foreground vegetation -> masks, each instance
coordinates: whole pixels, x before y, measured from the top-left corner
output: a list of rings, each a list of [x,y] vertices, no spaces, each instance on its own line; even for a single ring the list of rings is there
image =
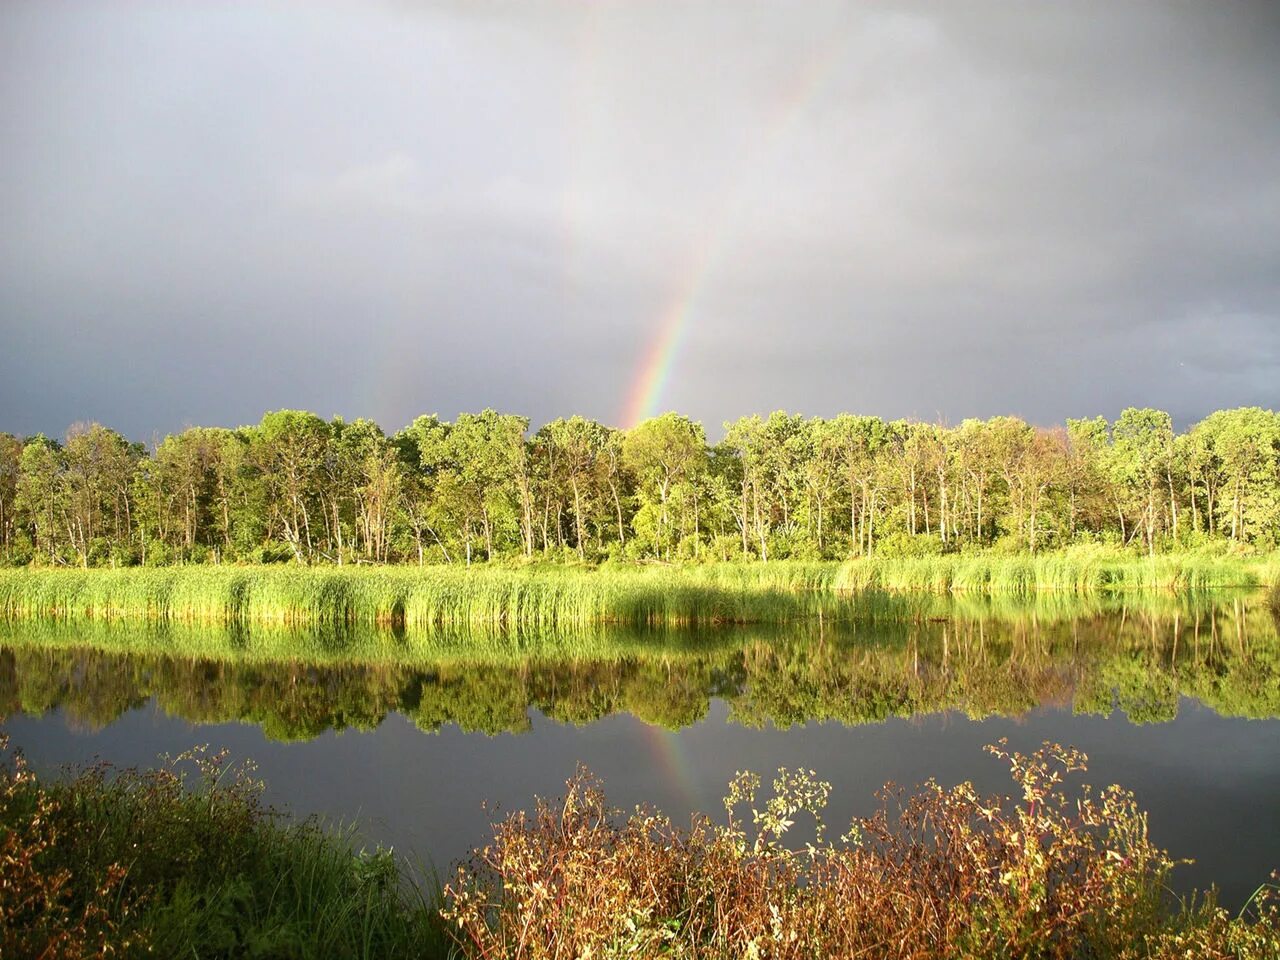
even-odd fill
[[[1086,766],[1082,753],[1048,744],[1029,757],[1010,751],[1002,744],[988,749],[1010,765],[1017,792],[1007,797],[980,797],[969,782],[950,788],[928,781],[912,797],[888,787],[877,814],[855,820],[838,841],[828,841],[822,815],[831,788],[807,770],[780,770],[770,797],[758,801],[759,778],[739,773],[725,798],[726,824],[698,816],[684,829],[659,812],[641,808],[628,816],[609,808],[599,784],[582,772],[557,803],[540,802],[534,814],[515,813],[497,825],[495,841],[462,866],[447,888],[443,916],[456,925],[467,956],[526,960],[581,956],[784,958],[886,956],[905,958],[1273,958],[1280,949],[1280,908],[1268,884],[1235,919],[1208,899],[1176,903],[1166,890],[1175,862],[1148,840],[1146,819],[1127,790],[1067,790],[1063,781]],[[788,833],[802,820],[813,820],[812,841],[788,846]]]
[[[847,415],[812,419],[780,412],[726,422],[723,441],[709,445],[701,424],[671,412],[620,431],[581,417],[555,420],[530,435],[529,419],[488,410],[447,423],[425,415],[391,437],[372,421],[324,420],[312,413],[284,410],[266,414],[258,425],[234,429],[192,427],[146,448],[99,424],[76,424],[62,442],[0,434],[0,563],[63,566],[165,566],[177,562],[416,563],[466,564],[508,558],[573,560],[842,559],[852,556],[912,557],[987,548],[1034,554],[1084,543],[1156,553],[1218,545],[1266,551],[1280,545],[1280,414],[1246,407],[1216,412],[1180,435],[1162,410],[1127,409],[1111,424],[1099,416],[1043,430],[1009,415],[954,426]]]
[[[39,783],[16,753],[0,769],[0,957],[75,960],[105,956],[359,958],[446,956],[445,941],[430,888],[409,883],[406,868],[389,851],[353,852],[350,834],[327,831],[314,821],[291,824],[263,805],[250,767],[229,767],[225,755],[196,750],[149,772],[94,766],[68,781]]]
[[[718,563],[669,566],[608,565],[597,569],[538,564],[522,568],[418,568],[186,567],[161,569],[73,570],[60,569],[0,570],[0,618],[121,619],[192,622],[375,624],[439,630],[474,625],[498,629],[560,629],[594,624],[667,625],[793,622],[820,612],[834,617],[861,615],[873,607],[872,593],[1001,593],[1025,595],[1047,590],[1071,594],[1158,589],[1184,592],[1262,586],[1280,581],[1280,555],[1244,556],[1205,552],[1151,558],[1098,548],[1076,548],[1069,551],[1013,557],[990,554],[891,559],[871,557],[835,562]]]
[[[5,956],[394,957],[460,956],[488,960],[599,956],[717,958],[888,955],[919,960],[949,957],[1274,958],[1280,948],[1280,909],[1268,884],[1234,918],[1208,897],[1176,902],[1166,886],[1176,862],[1147,839],[1146,818],[1123,789],[1068,791],[1063,780],[1084,768],[1084,755],[1048,745],[1030,757],[997,746],[991,749],[1011,767],[1017,791],[1010,797],[981,797],[966,782],[950,789],[929,781],[912,797],[887,787],[879,813],[855,820],[839,841],[829,841],[821,818],[830,788],[807,771],[780,771],[771,797],[758,802],[759,779],[740,773],[726,798],[727,823],[697,815],[685,829],[658,812],[640,809],[627,817],[609,808],[597,782],[580,772],[563,799],[496,823],[494,840],[459,869],[442,893],[423,886],[391,853],[353,854],[346,836],[328,834],[311,822],[293,825],[261,806],[252,780],[226,774],[223,757],[192,754],[201,776],[189,785],[172,765],[152,772],[89,770],[66,782],[39,784],[17,757],[0,772],[0,851],[5,869],[0,891],[0,950]],[[807,843],[786,845],[797,818],[815,822]]]

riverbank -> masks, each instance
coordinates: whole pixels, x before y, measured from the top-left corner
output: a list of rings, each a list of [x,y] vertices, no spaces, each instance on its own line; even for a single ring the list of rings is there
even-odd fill
[[[970,786],[923,786],[911,802],[856,821],[847,839],[791,847],[782,840],[795,819],[820,821],[830,788],[808,772],[779,773],[772,797],[759,797],[759,780],[742,774],[730,785],[728,822],[698,816],[684,829],[654,810],[625,815],[609,807],[598,783],[582,773],[569,784],[566,797],[495,823],[493,841],[458,868],[442,890],[390,851],[356,852],[353,833],[288,819],[262,805],[251,771],[199,750],[155,771],[115,771],[96,766],[67,780],[41,783],[11,754],[0,768],[0,825],[5,828],[6,883],[0,886],[0,950],[4,955],[86,957],[95,955],[512,958],[597,955],[803,958],[878,953],[887,943],[920,960],[956,956],[1039,956],[1049,942],[1064,956],[1171,958],[1189,956],[1272,957],[1280,946],[1280,913],[1268,885],[1236,916],[1216,906],[1211,897],[1176,901],[1166,887],[1176,862],[1147,839],[1146,816],[1119,787],[1088,800],[1074,785],[1085,759],[1074,751],[1048,747],[1032,756],[1007,755],[1015,788],[1003,796],[977,797]]]
[[[480,625],[550,629],[599,624],[645,626],[791,622],[825,612],[830,601],[880,592],[889,595],[1070,595],[1146,591],[1184,592],[1267,586],[1280,582],[1280,554],[1242,555],[1191,552],[1148,557],[1102,549],[1075,549],[1056,553],[1012,555],[991,552],[911,558],[858,558],[842,562],[778,562],[584,567],[548,564],[519,567],[396,567],[198,566],[78,570],[49,568],[0,570],[0,616],[9,619],[125,619],[200,623],[359,624],[441,629]]]

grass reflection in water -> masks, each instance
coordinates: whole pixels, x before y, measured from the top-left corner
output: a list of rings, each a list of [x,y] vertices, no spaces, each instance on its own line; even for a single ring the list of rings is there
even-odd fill
[[[1173,719],[1181,697],[1193,697],[1224,716],[1280,717],[1280,630],[1265,597],[1242,596],[1012,599],[880,598],[845,618],[816,617],[796,624],[694,630],[591,627],[553,633],[469,630],[419,632],[355,626],[313,629],[102,622],[0,624],[0,713],[38,713],[61,707],[76,724],[100,728],[152,696],[167,713],[195,722],[251,721],[277,739],[307,738],[332,728],[375,728],[389,712],[401,712],[427,731],[448,724],[492,734],[526,729],[530,707],[558,720],[581,724],[621,711],[667,728],[685,727],[704,716],[713,697],[725,700],[734,723],[785,726],[819,719],[855,724],[952,710],[973,717],[1021,714],[1041,705],[1070,705],[1075,712],[1108,713],[1117,706],[1133,723]]]

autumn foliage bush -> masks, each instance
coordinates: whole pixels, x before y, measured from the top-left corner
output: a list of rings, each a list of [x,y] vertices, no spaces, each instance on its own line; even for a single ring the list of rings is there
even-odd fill
[[[226,754],[196,748],[152,770],[119,770],[99,763],[68,779],[44,783],[34,776],[16,750],[0,766],[0,958],[62,960],[107,956],[313,958],[410,958],[443,956],[445,952],[431,891],[415,888],[389,851],[355,853],[347,835],[328,832],[314,821],[287,822],[262,803],[251,765],[229,765]],[[8,746],[0,734],[0,753]]]
[[[1009,751],[1003,742],[987,749],[1008,763],[1018,792],[1012,797],[981,797],[968,782],[949,789],[929,780],[913,796],[886,786],[877,813],[854,821],[841,839],[829,842],[822,818],[830,788],[810,771],[780,771],[769,796],[761,801],[758,777],[740,773],[729,786],[724,824],[699,816],[687,829],[644,807],[627,816],[609,807],[600,783],[581,770],[558,803],[539,801],[534,814],[516,813],[495,825],[495,839],[461,867],[445,891],[444,914],[464,955],[487,960],[629,957],[740,958],[1071,958],[1280,957],[1280,914],[1266,887],[1240,917],[1231,917],[1211,900],[1175,901],[1165,883],[1176,862],[1149,841],[1146,818],[1130,793],[1118,787],[1066,789],[1066,778],[1086,769],[1083,753],[1049,744],[1029,756]],[[798,818],[813,820],[812,843],[786,844]]]
[[[0,810],[5,811],[0,839],[0,956],[39,957],[43,960],[75,960],[103,955],[109,946],[120,942],[120,916],[112,916],[112,902],[126,871],[116,863],[86,889],[81,889],[70,866],[60,864],[51,868],[48,861],[62,839],[56,799],[38,787],[21,754],[16,752],[10,766],[0,768]],[[8,738],[0,732],[0,752],[8,748]],[[135,945],[141,938],[124,938]]]

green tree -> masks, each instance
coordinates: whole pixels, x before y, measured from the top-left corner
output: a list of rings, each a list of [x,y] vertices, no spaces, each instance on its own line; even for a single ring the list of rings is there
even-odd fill
[[[63,469],[60,478],[64,518],[69,542],[84,567],[89,565],[92,553],[110,557],[113,566],[119,558],[111,546],[127,551],[132,537],[132,482],[135,465],[143,453],[117,433],[99,424],[76,424],[69,430],[62,454]]]
[[[840,469],[842,481],[849,506],[849,530],[854,553],[869,555],[872,551],[875,522],[882,493],[883,472],[879,466],[879,459],[889,444],[891,431],[887,423],[878,417],[841,414],[827,423],[828,440]]]
[[[418,565],[424,564],[428,537],[439,548],[446,563],[453,561],[440,526],[448,522],[449,514],[442,509],[439,486],[449,467],[449,427],[434,414],[420,416],[393,438],[402,470],[399,506],[412,539]]]
[[[331,426],[332,436],[327,464],[330,486],[328,496],[338,559],[340,564],[347,539],[344,535],[344,525],[350,524],[354,548],[365,560],[386,561],[390,547],[391,527],[400,501],[402,472],[397,448],[375,422],[360,418],[348,424],[336,419]]]
[[[1099,533],[1105,530],[1111,510],[1108,500],[1108,488],[1106,475],[1109,438],[1107,421],[1102,416],[1092,418],[1068,419],[1067,424],[1067,450],[1064,468],[1068,506],[1068,523],[1070,536],[1075,537],[1080,527]]]
[[[580,558],[584,556],[587,537],[587,522],[590,511],[600,498],[600,485],[607,467],[601,467],[607,455],[608,433],[600,423],[577,416],[566,419],[558,419],[546,425],[539,433],[558,455],[555,460],[559,468],[551,474],[552,483],[559,481],[569,489],[574,531],[574,543]]]
[[[20,472],[15,497],[15,507],[21,521],[29,525],[34,549],[52,563],[58,561],[59,544],[64,537],[61,521],[65,515],[62,492],[63,455],[58,444],[42,435],[38,435],[25,442],[20,461]]]
[[[18,438],[6,433],[0,433],[0,555],[9,555],[17,525],[16,502],[23,445]]]
[[[1220,490],[1216,505],[1220,520],[1227,529],[1232,540],[1257,540],[1275,542],[1280,522],[1280,420],[1275,413],[1254,407],[1216,412],[1196,427],[1191,435],[1207,438],[1212,454],[1206,461],[1216,465],[1218,477],[1214,487]]]
[[[1171,525],[1176,536],[1177,515],[1172,473],[1173,435],[1172,421],[1168,413],[1150,408],[1127,408],[1112,427],[1111,478],[1118,506],[1118,512],[1123,528],[1126,513],[1137,518],[1150,554],[1154,554],[1157,534],[1162,530],[1165,504],[1169,504],[1172,510]]]
[[[139,463],[134,485],[142,522],[151,528],[141,532],[144,552],[149,534],[189,556],[197,545],[216,548],[227,543],[229,538],[228,466],[222,462],[235,448],[227,444],[231,431],[215,428],[193,427],[167,437],[158,444],[152,457]]]
[[[267,512],[267,530],[271,536],[279,535],[289,546],[298,562],[309,563],[315,558],[317,550],[314,522],[318,514],[322,517],[321,476],[331,435],[330,425],[313,413],[293,410],[281,410],[266,414],[258,426],[250,431],[249,456],[263,482]]]
[[[655,556],[670,557],[676,530],[684,528],[684,517],[672,518],[671,501],[675,485],[705,472],[707,457],[705,435],[701,426],[688,418],[674,413],[666,413],[641,423],[626,433],[622,447],[623,464],[636,478],[640,505],[635,526],[649,530],[648,540]]]
[[[770,527],[767,505],[768,462],[763,452],[765,427],[764,420],[756,415],[725,423],[725,436],[722,447],[740,464],[737,472],[739,500],[737,512],[739,525],[743,535],[743,554],[748,554],[748,539],[758,545],[758,554],[763,561],[768,560],[768,535]]]
[[[526,555],[532,554],[533,545],[533,508],[531,480],[525,434],[528,428],[528,418],[501,414],[489,409],[479,414],[461,414],[447,434],[447,462],[439,491],[448,505],[456,526],[462,530],[467,561],[471,561],[476,524],[483,537],[487,559],[495,556],[495,543],[501,542],[501,525],[514,520]]]
[[[829,421],[814,417],[804,425],[805,447],[800,459],[806,505],[806,509],[818,555],[825,556],[828,548],[827,519],[842,478],[839,436],[832,430]]]

